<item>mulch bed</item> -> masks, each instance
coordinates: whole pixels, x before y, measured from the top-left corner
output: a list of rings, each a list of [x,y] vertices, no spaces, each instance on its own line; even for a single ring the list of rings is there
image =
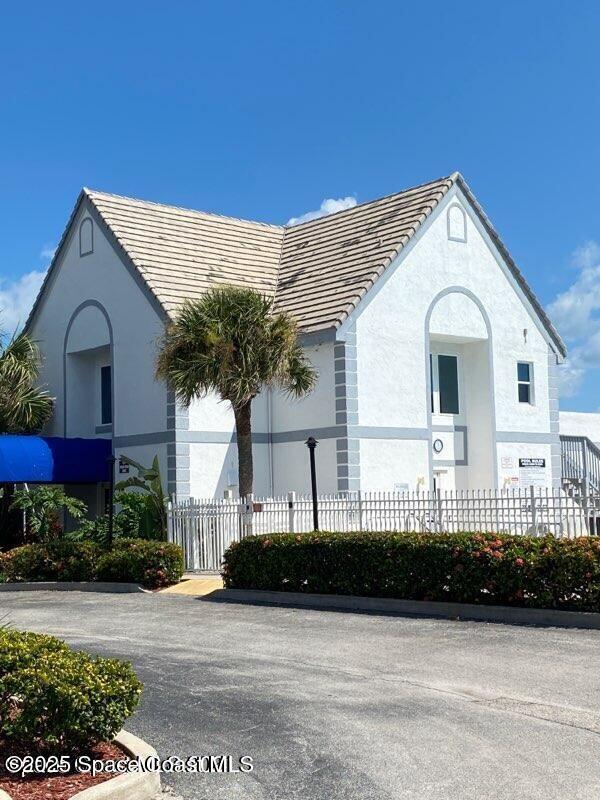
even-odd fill
[[[77,793],[92,786],[118,776],[116,773],[102,773],[94,776],[90,773],[55,774],[47,776],[39,775],[33,775],[22,778],[8,772],[5,767],[5,758],[9,755],[26,755],[13,746],[0,744],[0,787],[10,795],[13,800],[68,800]],[[128,757],[117,745],[110,743],[101,743],[85,754],[95,759],[114,760],[120,760]]]

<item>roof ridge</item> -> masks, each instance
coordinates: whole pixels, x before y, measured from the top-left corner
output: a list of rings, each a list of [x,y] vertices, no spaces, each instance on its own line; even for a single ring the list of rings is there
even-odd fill
[[[440,177],[414,186],[409,186],[397,191],[369,200],[359,203],[351,207],[344,209],[293,225],[283,225],[285,231],[299,228],[303,226],[329,219],[345,213],[349,213],[359,208],[372,204],[419,189],[435,184],[449,181],[453,183],[462,176],[457,170],[449,175]]]
[[[167,208],[179,211],[183,211],[204,216],[234,221],[268,228],[281,231],[283,230],[284,226],[257,220],[252,220],[193,208],[143,199],[89,188],[84,186],[82,190],[91,200],[95,196],[99,195],[161,208]]]

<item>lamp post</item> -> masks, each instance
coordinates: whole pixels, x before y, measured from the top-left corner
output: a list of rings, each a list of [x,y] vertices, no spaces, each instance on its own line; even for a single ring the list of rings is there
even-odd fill
[[[313,512],[313,528],[315,531],[319,531],[318,512],[317,487],[316,474],[315,453],[315,449],[318,443],[316,439],[312,436],[307,439],[306,444],[309,450],[310,458],[311,484]]]
[[[110,468],[109,487],[108,530],[108,548],[112,550],[114,531],[114,502],[115,468],[116,458],[113,451],[107,460]]]

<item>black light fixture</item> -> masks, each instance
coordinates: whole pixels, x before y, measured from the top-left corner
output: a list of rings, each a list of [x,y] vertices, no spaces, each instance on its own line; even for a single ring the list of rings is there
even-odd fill
[[[319,531],[318,512],[317,485],[316,476],[315,451],[318,442],[312,435],[307,439],[306,444],[309,450],[310,458],[311,484],[313,512],[313,530]]]

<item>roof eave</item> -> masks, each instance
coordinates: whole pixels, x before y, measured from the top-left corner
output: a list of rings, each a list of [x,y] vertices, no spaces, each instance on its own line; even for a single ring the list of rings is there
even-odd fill
[[[454,180],[469,200],[480,220],[494,244],[508,265],[514,277],[540,319],[546,331],[562,357],[566,357],[567,353],[566,345],[543,308],[540,302],[526,280],[498,233],[480,205],[461,173],[454,173]]]

